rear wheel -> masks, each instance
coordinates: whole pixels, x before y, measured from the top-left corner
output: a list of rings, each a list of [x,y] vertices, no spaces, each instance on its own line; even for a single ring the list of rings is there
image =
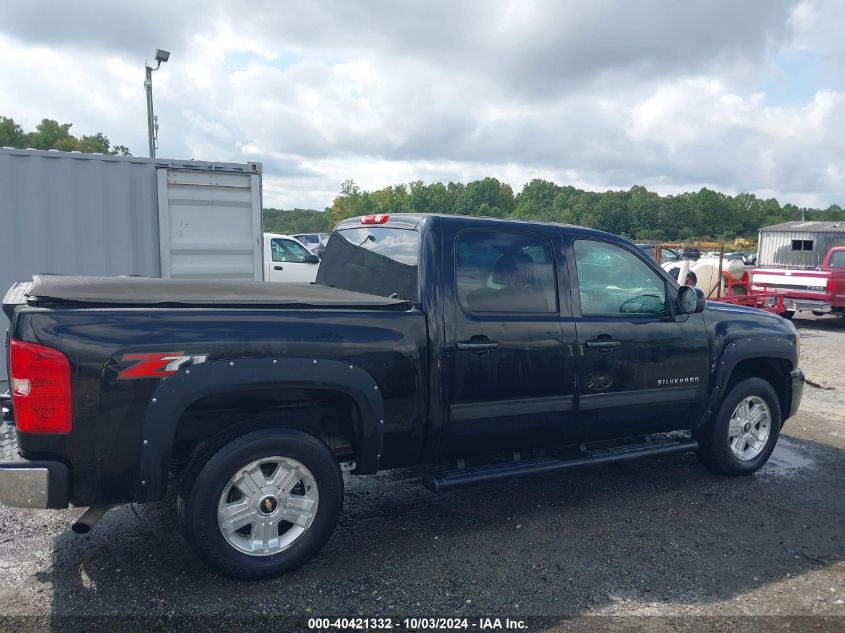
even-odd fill
[[[303,565],[321,549],[333,532],[342,509],[343,481],[338,464],[329,449],[315,437],[301,431],[274,428],[255,431],[209,449],[207,461],[190,466],[177,502],[179,518],[188,541],[203,560],[217,572],[236,579],[253,580],[277,576]]]
[[[793,310],[787,310],[778,314],[780,315],[780,316],[788,320],[792,320],[795,315],[795,311]]]
[[[777,395],[769,382],[759,378],[747,378],[736,383],[725,398],[715,419],[695,434],[699,444],[699,456],[706,465],[716,472],[729,475],[746,475],[754,473],[765,464],[774,448],[778,437],[781,424],[781,412]]]

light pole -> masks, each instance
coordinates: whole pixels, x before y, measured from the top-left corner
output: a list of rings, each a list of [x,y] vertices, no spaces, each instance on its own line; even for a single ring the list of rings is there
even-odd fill
[[[147,109],[147,118],[149,149],[149,154],[151,158],[155,157],[158,127],[157,118],[154,114],[153,108],[152,89],[152,72],[160,67],[161,63],[167,62],[170,55],[169,51],[160,49],[156,49],[155,59],[157,63],[155,68],[150,67],[145,60],[145,78],[144,85],[146,93]]]

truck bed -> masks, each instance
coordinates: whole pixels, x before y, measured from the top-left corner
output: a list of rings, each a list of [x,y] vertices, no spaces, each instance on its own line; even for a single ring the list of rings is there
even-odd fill
[[[140,277],[84,277],[35,274],[31,283],[14,285],[4,300],[4,306],[24,303],[35,306],[50,306],[72,304],[88,306],[163,307],[256,307],[293,309],[301,308],[390,310],[407,310],[412,306],[408,301],[355,292],[308,283],[276,283],[249,281],[165,279]]]

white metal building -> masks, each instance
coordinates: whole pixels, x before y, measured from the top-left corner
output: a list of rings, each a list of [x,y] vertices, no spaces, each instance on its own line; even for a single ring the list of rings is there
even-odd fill
[[[759,234],[757,267],[782,267],[812,269],[819,268],[831,247],[836,246],[845,246],[845,222],[838,221],[792,221],[761,228]]]

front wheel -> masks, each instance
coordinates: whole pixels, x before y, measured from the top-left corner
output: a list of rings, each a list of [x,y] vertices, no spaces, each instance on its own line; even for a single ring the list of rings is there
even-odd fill
[[[717,473],[731,475],[749,475],[761,468],[769,458],[777,441],[781,424],[781,413],[779,401],[771,383],[759,378],[747,378],[735,384],[725,398],[715,419],[705,427],[695,433],[699,444],[699,456],[706,465]]]
[[[274,577],[301,566],[320,550],[332,534],[340,515],[343,497],[343,479],[337,462],[325,444],[309,434],[296,430],[272,428],[252,432],[220,445],[207,461],[190,468],[177,501],[177,510],[186,538],[205,563],[223,575],[240,580],[254,580]]]

